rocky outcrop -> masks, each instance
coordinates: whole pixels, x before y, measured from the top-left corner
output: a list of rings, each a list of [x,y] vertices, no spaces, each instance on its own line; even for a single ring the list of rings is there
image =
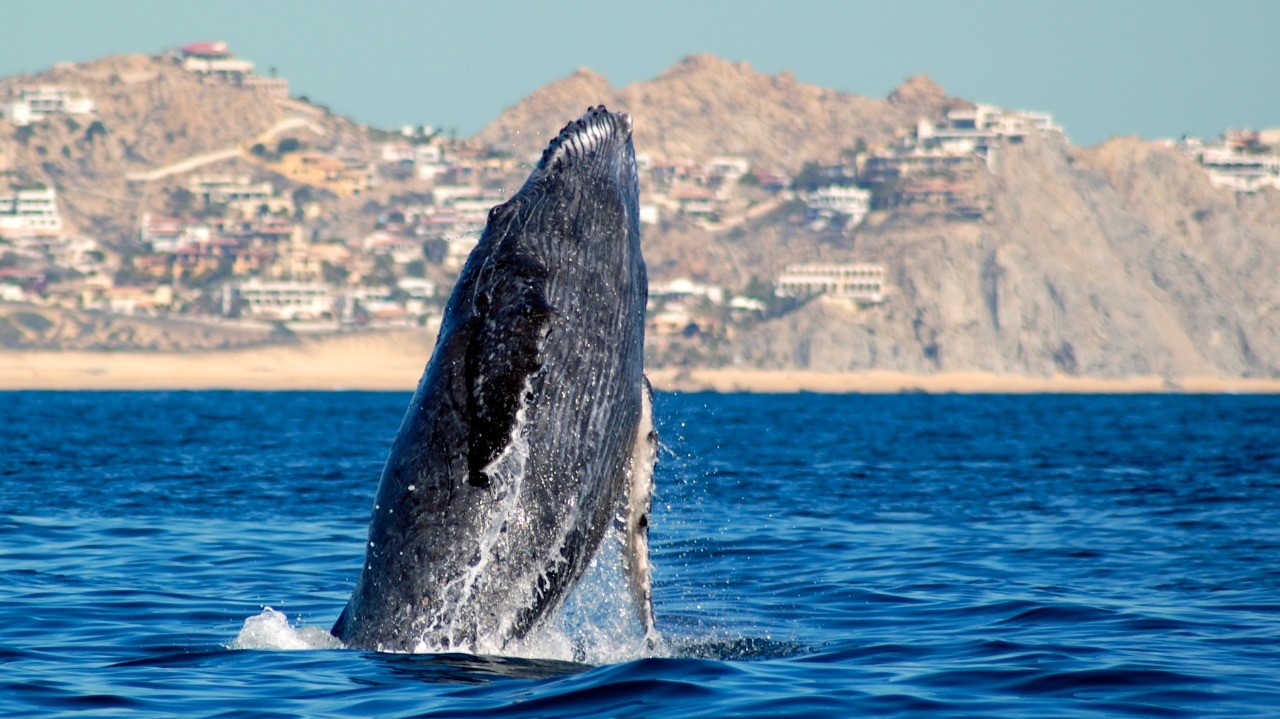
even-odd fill
[[[893,282],[886,304],[861,311],[821,300],[736,336],[723,359],[749,365],[837,370],[879,368],[920,372],[978,370],[1009,374],[1105,376],[1159,375],[1171,378],[1199,375],[1280,377],[1280,236],[1279,230],[1244,213],[1232,193],[1211,187],[1203,170],[1174,151],[1135,139],[1117,139],[1088,151],[1072,149],[1060,137],[1046,136],[1004,149],[991,174],[993,208],[984,223],[926,222],[858,231],[855,237],[858,258],[886,263]],[[1243,198],[1261,207],[1265,199]]]

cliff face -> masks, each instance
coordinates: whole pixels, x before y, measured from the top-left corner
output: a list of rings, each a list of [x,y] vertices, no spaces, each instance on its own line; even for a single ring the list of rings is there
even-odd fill
[[[1134,139],[1119,139],[1087,151],[1074,150],[1057,138],[1034,138],[1003,151],[990,177],[992,209],[984,223],[925,223],[859,231],[849,255],[886,264],[894,287],[885,305],[858,312],[821,300],[739,336],[729,345],[727,359],[775,367],[806,367],[829,370],[879,368],[915,371],[970,370],[1042,375],[1278,376],[1280,367],[1280,229],[1241,211],[1233,194],[1211,187],[1202,169],[1175,152]],[[1280,197],[1245,198],[1264,219]]]
[[[580,115],[587,107],[602,103],[614,109],[631,113],[636,119],[635,140],[638,150],[667,158],[707,158],[719,154],[744,155],[760,168],[796,171],[808,160],[836,158],[842,149],[852,149],[859,138],[873,144],[890,141],[899,128],[913,124],[919,114],[934,114],[946,101],[944,92],[926,78],[914,78],[889,100],[873,99],[801,83],[788,73],[771,76],[757,72],[744,63],[732,63],[712,56],[698,55],[684,59],[654,79],[614,91],[602,77],[584,69],[530,94],[474,137],[484,144],[533,156],[566,121]]]

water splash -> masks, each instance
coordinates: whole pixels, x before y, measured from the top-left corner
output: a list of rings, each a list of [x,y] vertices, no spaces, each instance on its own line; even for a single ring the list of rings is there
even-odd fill
[[[284,650],[308,650],[345,648],[343,644],[326,629],[315,626],[291,626],[285,614],[270,607],[265,607],[261,613],[247,618],[235,640],[228,647],[232,649]]]
[[[606,533],[599,550],[580,581],[570,594],[564,605],[543,628],[507,648],[505,655],[596,664],[610,664],[667,654],[665,644],[660,637],[656,644],[647,641],[633,605],[623,566],[624,539],[621,530],[614,528]]]
[[[547,660],[601,665],[670,654],[662,639],[655,644],[646,640],[633,607],[622,566],[623,540],[621,531],[613,529],[607,533],[597,554],[563,606],[544,627],[524,639],[501,648],[480,642],[473,653],[501,657]],[[305,650],[345,648],[343,644],[323,627],[290,624],[285,613],[265,606],[261,613],[246,618],[240,632],[230,645],[230,649]],[[423,645],[416,648],[413,654],[435,654],[443,650]]]

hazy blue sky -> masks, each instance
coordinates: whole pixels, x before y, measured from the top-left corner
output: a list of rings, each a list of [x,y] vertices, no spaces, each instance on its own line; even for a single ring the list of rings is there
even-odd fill
[[[1280,127],[1280,1],[1190,2],[1184,0],[1088,2],[898,2],[643,0],[632,2],[453,2],[289,0],[220,0],[197,3],[168,0],[32,0],[0,4],[0,75],[36,71],[62,60],[82,61],[114,53],[151,53],[196,40],[227,40],[235,53],[289,78],[294,91],[363,122],[384,126],[424,122],[470,134],[537,87],[585,66],[604,74],[615,87],[654,77],[686,54],[712,53],[771,74],[790,69],[802,81],[881,98],[910,74],[928,73],[952,95],[1014,108],[1051,111],[1077,144],[1091,145],[1117,133],[1167,138],[1187,133],[1214,136],[1227,127]]]

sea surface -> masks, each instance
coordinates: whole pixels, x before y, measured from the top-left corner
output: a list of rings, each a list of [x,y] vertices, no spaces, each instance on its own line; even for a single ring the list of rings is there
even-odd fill
[[[663,444],[652,528],[656,611],[665,643],[654,652],[635,651],[608,619],[618,591],[608,573],[617,556],[604,557],[559,619],[564,635],[525,657],[383,654],[339,648],[326,637],[357,576],[377,477],[409,396],[401,393],[0,392],[0,716],[849,717],[1280,717],[1280,396],[871,396],[662,394],[655,407]]]

